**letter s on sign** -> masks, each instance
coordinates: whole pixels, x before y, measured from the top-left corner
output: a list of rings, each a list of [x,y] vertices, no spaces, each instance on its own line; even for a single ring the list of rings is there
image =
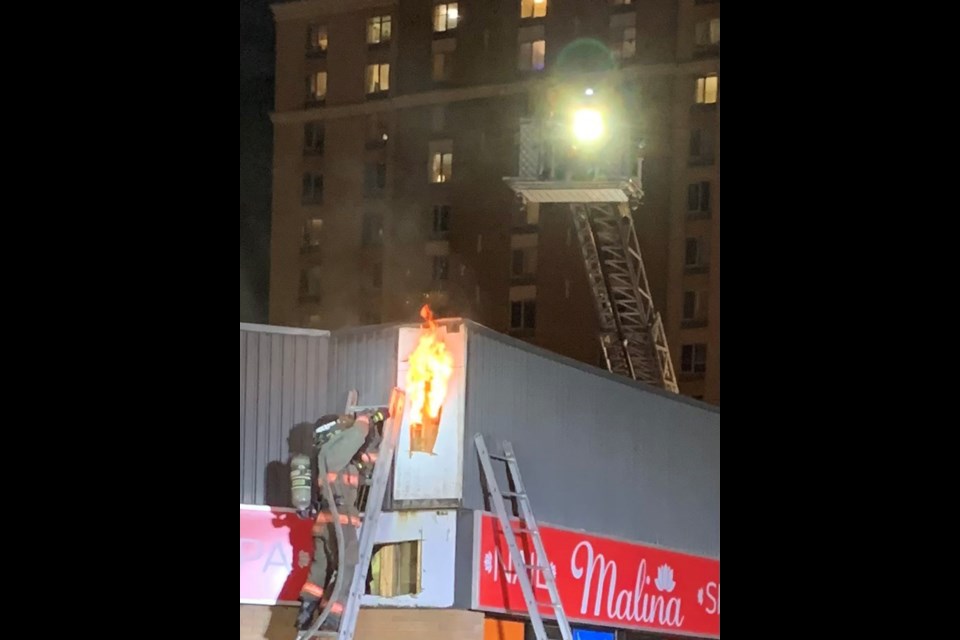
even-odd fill
[[[711,604],[706,609],[707,614],[713,614],[720,615],[720,584],[711,582],[706,585],[706,594]]]

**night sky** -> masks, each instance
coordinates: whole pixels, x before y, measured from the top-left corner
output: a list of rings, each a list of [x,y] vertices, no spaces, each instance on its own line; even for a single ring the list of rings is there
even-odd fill
[[[271,201],[272,131],[269,115],[273,105],[274,75],[274,42],[273,21],[268,0],[240,0],[240,322],[266,323],[268,307],[270,205]]]

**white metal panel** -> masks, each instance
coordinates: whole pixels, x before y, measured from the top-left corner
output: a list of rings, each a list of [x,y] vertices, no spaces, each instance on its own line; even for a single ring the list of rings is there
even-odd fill
[[[454,369],[440,418],[436,443],[431,452],[414,451],[412,446],[410,411],[406,412],[401,428],[394,479],[394,499],[403,501],[420,500],[459,500],[462,496],[462,473],[464,450],[465,379],[466,345],[466,326],[460,323],[456,325],[441,325],[439,330],[447,349],[453,357]],[[406,391],[409,357],[417,345],[423,330],[417,327],[406,327],[399,330],[397,386]],[[457,332],[450,331],[454,326],[458,328]]]

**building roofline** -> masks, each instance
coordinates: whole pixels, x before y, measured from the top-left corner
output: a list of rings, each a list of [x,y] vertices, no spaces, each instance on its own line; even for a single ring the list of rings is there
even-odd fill
[[[392,6],[397,4],[397,0],[295,0],[287,2],[278,2],[270,5],[276,22],[329,15],[353,12],[370,8]]]
[[[615,383],[625,385],[632,388],[711,412],[720,415],[720,408],[701,401],[616,374],[611,373],[602,369],[559,354],[499,332],[475,321],[459,317],[436,319],[439,326],[450,325],[467,327],[468,335],[473,334],[481,335],[510,347],[544,358],[558,364],[575,368],[583,372],[603,378]],[[415,328],[422,325],[416,322],[407,322],[355,327],[349,327],[332,332],[332,338],[352,334],[361,334],[372,329],[397,330],[404,328]]]
[[[537,355],[557,363],[578,369],[586,373],[598,376],[608,380],[701,409],[720,414],[720,408],[693,398],[672,392],[601,369],[512,337],[470,320],[463,320],[469,331],[481,334],[491,339],[512,347]]]
[[[288,335],[296,335],[312,337],[330,337],[331,331],[301,328],[254,324],[248,323],[240,323],[240,331],[246,331],[260,333],[266,333]]]

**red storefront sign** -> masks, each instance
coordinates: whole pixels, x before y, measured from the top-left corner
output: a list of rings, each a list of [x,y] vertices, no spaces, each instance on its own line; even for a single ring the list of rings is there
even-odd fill
[[[611,627],[644,629],[689,635],[720,637],[720,562],[716,560],[540,525],[540,531],[546,553],[553,568],[561,601],[568,618],[573,621]],[[495,516],[476,511],[473,607],[480,610],[526,614],[526,607],[506,542]],[[528,570],[537,602],[547,603],[540,608],[544,617],[552,617],[549,592],[540,571]],[[527,565],[538,565],[530,534],[513,533]]]
[[[240,604],[296,604],[301,586],[306,580],[313,551],[312,522],[298,518],[292,509],[286,509],[240,505]]]

